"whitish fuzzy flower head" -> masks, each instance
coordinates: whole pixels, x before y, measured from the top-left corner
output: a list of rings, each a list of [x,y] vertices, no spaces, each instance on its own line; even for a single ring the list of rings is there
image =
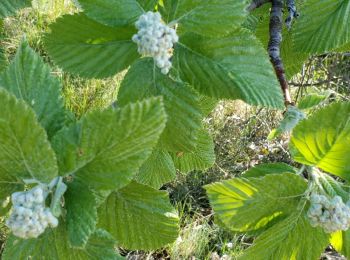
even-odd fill
[[[350,228],[350,200],[345,205],[340,196],[336,196],[331,199],[323,195],[312,194],[310,200],[311,205],[308,211],[307,215],[313,227],[322,227],[326,233],[332,233],[341,230],[345,231]]]
[[[17,192],[12,194],[11,199],[13,204],[10,216],[7,220],[6,224],[11,230],[14,235],[23,239],[36,238],[42,234],[48,226],[53,227],[57,227],[58,223],[58,219],[54,217],[49,208],[45,207],[45,201],[47,194],[44,187],[39,185],[34,188],[28,191],[22,192]]]
[[[179,39],[174,28],[169,27],[162,22],[161,15],[157,12],[148,12],[140,16],[135,25],[139,32],[133,36],[132,39],[138,46],[138,51],[141,55],[153,57],[156,64],[156,66],[160,68],[163,74],[167,74],[172,66],[170,59],[172,55],[173,46]]]

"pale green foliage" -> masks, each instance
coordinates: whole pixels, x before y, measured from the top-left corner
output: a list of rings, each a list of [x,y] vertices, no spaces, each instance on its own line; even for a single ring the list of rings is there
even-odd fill
[[[16,13],[16,11],[22,8],[27,7],[31,5],[31,0],[1,0],[0,5],[0,18],[4,18],[4,17],[12,15]]]
[[[245,178],[258,177],[262,177],[268,174],[275,174],[292,173],[296,173],[296,169],[289,165],[284,163],[269,163],[265,164],[260,164],[252,168],[251,168],[243,173],[243,177]]]
[[[301,120],[305,119],[306,115],[300,110],[297,107],[293,106],[288,106],[286,112],[284,113],[284,117],[277,128],[271,131],[271,132],[267,138],[271,140],[284,133],[290,133],[294,128]]]
[[[270,63],[266,52],[255,38],[247,31],[239,29],[247,14],[245,10],[246,5],[245,1],[234,1],[230,0],[220,1],[193,1],[182,0],[178,1],[163,1],[159,8],[166,22],[179,23],[178,32],[180,39],[174,50],[174,65],[170,75],[190,84],[202,94],[216,98],[222,98],[241,99],[250,104],[257,105],[263,105],[275,108],[283,108],[282,95],[272,67]],[[138,57],[136,44],[131,42],[131,38],[135,31],[134,25],[129,23],[123,26],[109,27],[87,18],[84,14],[65,16],[51,26],[51,32],[48,36],[46,42],[49,53],[57,64],[66,70],[87,77],[108,77],[125,68],[130,64],[133,69],[133,63]],[[88,6],[85,11],[88,16],[98,20],[97,16],[106,22],[103,15],[92,14],[110,5],[110,3],[100,0],[102,2],[84,1]],[[130,9],[125,16],[133,20],[142,8],[136,1],[118,0],[118,4],[123,8]],[[108,24],[119,23],[117,19],[113,20],[112,7],[110,11],[105,13]],[[150,62],[152,69],[155,65]],[[226,38],[216,38],[222,36]]]
[[[301,11],[301,15],[293,31],[295,44],[295,48],[298,50],[310,53],[322,53],[342,46],[350,41],[350,0],[326,0],[322,1],[314,0],[310,0],[306,2]]]
[[[163,96],[164,103],[166,112],[168,116],[167,125],[161,137],[160,144],[161,148],[170,151],[178,152],[179,151],[190,151],[194,149],[196,145],[197,134],[201,126],[201,120],[202,114],[199,105],[199,96],[192,90],[190,86],[180,81],[176,81],[160,73],[160,70],[155,67],[152,59],[141,59],[134,64],[129,70],[122,83],[118,95],[118,105],[123,106],[131,102],[155,96]],[[142,79],[142,83],[140,85],[140,79]]]
[[[92,190],[88,187],[80,182],[79,180],[76,180],[68,184],[68,188],[65,197],[66,204],[65,205],[67,212],[67,224],[68,240],[71,246],[83,248],[88,241],[89,238],[94,231],[97,223],[97,201]]]
[[[112,76],[118,72],[127,68],[139,55],[137,52],[137,46],[131,41],[132,35],[137,31],[132,27],[109,27],[96,22],[82,14],[76,14],[74,15],[67,15],[60,18],[50,26],[52,32],[47,36],[46,43],[47,49],[57,65],[62,66],[66,71],[78,74],[88,78],[102,78]]]
[[[298,205],[300,198],[306,190],[306,184],[301,177],[293,174],[285,173],[287,174],[270,174],[260,178],[234,179],[218,183],[211,184],[205,187],[214,211],[218,214],[219,219],[230,229],[236,231],[247,231],[256,230],[265,227],[268,223],[276,218],[282,218],[292,213]]]
[[[170,182],[176,178],[176,169],[173,161],[171,155],[167,152],[156,148],[148,159],[141,167],[135,178],[136,181],[143,184],[148,185],[154,188],[160,188],[164,184]]]
[[[348,257],[350,256],[350,230],[346,231],[339,231],[335,233],[332,234],[331,237],[330,241],[335,250],[345,256]]]
[[[155,98],[128,105],[120,109],[107,109],[103,111],[95,111],[86,115],[78,122],[63,130],[54,138],[53,143],[54,148],[57,154],[61,175],[73,174],[87,185],[99,190],[107,190],[118,189],[128,184],[144,161],[150,156],[152,149],[157,143],[159,137],[165,126],[166,120],[163,105],[160,98]]]
[[[304,96],[298,103],[298,108],[304,110],[313,108],[317,106],[323,102],[327,97],[327,95],[321,94],[311,94]]]
[[[139,16],[146,11],[154,9],[157,0],[78,0],[78,1],[83,10],[86,15],[95,20],[102,23],[110,26],[123,25],[129,24],[136,21]]]
[[[188,173],[194,170],[205,170],[211,167],[215,162],[215,157],[214,144],[212,138],[206,129],[201,129],[199,132],[196,147],[193,151],[181,153],[173,153],[172,155],[176,168],[183,173]]]
[[[5,259],[82,259],[115,259],[119,257],[114,248],[117,242],[105,231],[95,229],[98,221],[97,211],[108,195],[129,184],[141,166],[151,154],[153,149],[157,144],[166,124],[166,115],[161,97],[155,97],[118,108],[109,108],[92,112],[84,116],[77,122],[73,119],[70,125],[57,132],[52,139],[54,150],[50,145],[44,128],[39,124],[38,119],[53,134],[62,127],[64,116],[63,102],[60,96],[60,85],[56,79],[51,76],[48,68],[36,54],[24,42],[20,47],[14,61],[0,76],[0,82],[10,91],[16,94],[17,98],[2,88],[0,90],[0,99],[2,107],[0,114],[0,158],[2,165],[0,173],[1,203],[12,193],[23,189],[24,179],[33,179],[32,181],[50,182],[59,173],[64,176],[68,186],[68,190],[65,195],[65,212],[58,228],[48,230],[38,239],[22,240],[11,236],[7,242],[3,257]],[[121,196],[127,201],[130,192],[130,201],[141,190],[148,193],[150,205],[148,211],[136,203],[130,205],[128,211],[141,216],[140,223],[144,224],[143,216],[147,213],[152,216],[155,211],[163,210],[158,217],[164,224],[157,233],[164,231],[161,236],[149,242],[144,242],[145,236],[144,230],[133,230],[131,221],[126,228],[132,231],[134,237],[141,237],[141,242],[136,241],[129,247],[157,248],[173,241],[177,235],[177,217],[168,201],[167,194],[136,183],[129,190],[125,188]],[[113,220],[123,224],[123,217],[117,218],[109,216],[109,223],[114,225]],[[123,237],[126,241],[132,237],[127,231]],[[38,100],[36,107],[33,99]]]
[[[120,245],[129,249],[141,249],[145,250],[156,249],[169,243],[175,240],[178,232],[177,227],[178,218],[172,207],[168,200],[168,196],[166,192],[156,190],[150,187],[139,184],[134,181],[124,188],[111,194],[103,205],[99,208],[99,226],[107,230],[113,235]]]
[[[16,185],[13,187],[18,187],[17,184],[22,183],[21,179],[35,179],[44,182],[49,182],[56,176],[58,172],[55,155],[49,143],[44,129],[40,126],[34,113],[26,103],[17,99],[6,91],[0,88],[0,102],[1,106],[0,113],[0,159],[1,163],[0,174],[0,178],[1,182],[6,182],[10,185]]]
[[[319,173],[321,177],[317,183],[310,179],[307,183],[302,174],[304,167],[297,175],[295,169],[287,165],[281,164],[262,164],[246,172],[242,178],[225,181],[206,186],[207,191],[212,207],[217,214],[219,222],[234,231],[257,231],[258,236],[254,241],[253,245],[244,252],[240,259],[318,259],[329,243],[333,244],[335,248],[344,254],[348,254],[348,231],[331,236],[327,234],[320,228],[313,228],[306,214],[310,206],[307,199],[310,192],[318,187],[333,196],[337,195],[341,196],[347,201],[350,195],[342,189],[342,185],[332,178],[324,173]],[[293,159],[304,164],[317,167],[347,179],[349,170],[348,156],[349,152],[349,103],[335,103],[314,113],[311,117],[300,122],[293,131],[290,145]],[[311,176],[316,176],[314,170]]]
[[[41,57],[32,50],[25,41],[19,46],[19,48],[14,59],[8,67],[0,75],[0,87],[4,88],[13,94],[19,99],[22,99],[33,108],[41,125],[45,128],[49,136],[52,137],[56,131],[62,128],[65,118],[65,113],[63,105],[63,101],[61,95],[61,86],[59,81],[51,75],[49,67],[42,61]]]
[[[321,229],[312,228],[309,222],[305,216],[305,212],[301,210],[295,212],[266,231],[255,240],[253,246],[247,249],[240,259],[249,260],[271,260],[277,259],[282,260],[307,260],[318,259],[323,251],[329,243],[329,236],[324,233]]]
[[[294,130],[292,136],[290,146],[291,152],[295,160],[301,163],[318,167],[330,173],[335,174],[349,180],[350,163],[349,159],[350,147],[350,124],[349,120],[350,114],[350,103],[336,103],[325,108],[321,109],[315,113],[307,120],[302,121]]]
[[[47,232],[38,239],[21,240],[13,236],[9,238],[2,256],[2,259],[7,260],[20,259],[43,260],[94,260],[98,259],[111,260],[122,259],[113,247],[115,243],[114,239],[106,232],[102,230],[98,230],[90,237],[86,247],[82,249],[72,248],[68,243],[66,230],[64,224],[56,229]]]
[[[174,65],[182,79],[189,83],[202,94],[217,98],[223,98],[240,99],[250,104],[257,105],[262,105],[277,108],[281,108],[283,104],[281,91],[266,52],[256,38],[245,30],[241,29],[235,31],[229,35],[222,38],[207,38],[194,34],[189,34],[183,35],[175,49],[174,60]],[[250,45],[250,49],[245,47]]]
[[[206,186],[208,195],[214,210],[218,215],[219,220],[223,222],[226,227],[234,231],[248,231],[261,230],[253,245],[244,252],[240,259],[281,259],[285,260],[294,259],[317,259],[328,244],[329,242],[329,236],[320,229],[312,228],[305,215],[308,204],[304,197],[307,185],[301,176],[290,173],[278,174],[268,174],[260,178],[250,178],[234,179]]]
[[[227,0],[209,0],[205,1],[199,0],[164,0],[160,9],[166,23],[169,23],[174,21],[179,24],[179,31],[192,32],[211,37],[213,36],[217,37],[226,35],[233,31],[238,27],[239,27],[246,17],[245,7],[247,5],[245,1]]]
[[[342,233],[342,246],[340,252],[344,255],[348,257],[350,257],[350,230],[347,231],[343,232]]]

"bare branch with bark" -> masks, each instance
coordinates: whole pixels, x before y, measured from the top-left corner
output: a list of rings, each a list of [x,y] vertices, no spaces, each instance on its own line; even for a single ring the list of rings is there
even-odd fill
[[[291,29],[292,25],[293,19],[298,17],[299,16],[299,12],[298,14],[297,9],[295,4],[295,0],[286,0],[286,4],[287,8],[289,14],[285,21],[286,25],[289,31]]]
[[[272,5],[270,15],[270,22],[269,26],[270,34],[270,39],[268,45],[268,51],[269,55],[282,89],[284,95],[285,105],[294,105],[290,94],[288,82],[286,78],[283,62],[280,55],[280,50],[282,39],[283,14],[284,0],[272,0]]]

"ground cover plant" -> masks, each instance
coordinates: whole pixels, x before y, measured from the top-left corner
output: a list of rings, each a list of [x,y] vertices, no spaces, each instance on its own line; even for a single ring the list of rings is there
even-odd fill
[[[346,257],[349,253],[350,199],[348,186],[350,166],[348,160],[350,106],[348,102],[335,102],[331,92],[317,92],[298,99],[303,93],[290,92],[289,79],[299,71],[310,56],[333,52],[342,52],[349,49],[349,14],[350,2],[346,0],[330,1],[255,0],[251,1],[123,0],[77,0],[72,11],[51,22],[40,43],[46,56],[44,61],[29,45],[26,37],[22,36],[16,52],[7,64],[4,50],[1,57],[0,90],[1,107],[0,160],[1,213],[9,232],[2,254],[2,259],[119,259],[128,250],[156,250],[175,242],[169,254],[173,257],[189,257],[192,251],[204,258],[205,247],[191,248],[186,254],[179,239],[179,217],[165,190],[168,183],[193,171],[205,171],[215,164],[214,142],[206,125],[207,117],[221,99],[241,100],[250,105],[285,111],[284,118],[266,139],[272,140],[291,132],[289,145],[291,165],[279,163],[257,165],[239,177],[204,186],[214,213],[215,223],[235,235],[244,233],[252,237],[253,244],[238,256],[243,259],[317,259],[329,244]],[[102,108],[75,116],[67,107],[61,83],[53,74],[48,63],[70,77],[108,80],[122,74],[117,96]],[[4,1],[0,6],[0,17],[12,16],[19,9],[30,6],[31,1]],[[184,228],[180,234],[208,244],[213,234],[205,229],[186,233]],[[203,217],[202,226],[209,227],[213,224],[211,215]],[[346,94],[346,85],[341,88]]]

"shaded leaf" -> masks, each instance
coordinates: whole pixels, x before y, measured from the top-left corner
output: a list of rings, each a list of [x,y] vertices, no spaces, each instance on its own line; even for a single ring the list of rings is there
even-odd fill
[[[137,20],[140,15],[149,10],[153,10],[157,1],[157,0],[98,0],[78,0],[79,3],[85,14],[96,21],[109,26],[124,25],[129,24]]]
[[[229,36],[220,39],[210,38],[205,38],[197,35],[191,34],[184,35],[176,46],[174,57],[174,66],[183,80],[189,83],[202,94],[216,98],[221,98],[240,99],[252,105],[259,105],[280,108],[284,107],[282,94],[274,71],[268,57],[267,53],[262,47],[255,37],[245,30],[237,30]]]
[[[216,157],[215,156],[214,145],[213,140],[207,130],[201,129],[198,134],[198,137],[196,147],[193,151],[189,152],[173,154],[173,158],[175,167],[183,173],[188,173],[194,170],[205,170],[211,167],[215,162]]]
[[[168,199],[168,194],[164,191],[159,191],[146,186],[133,182],[117,192],[112,193],[107,199],[105,203],[99,208],[99,225],[111,233],[118,241],[121,246],[128,249],[147,250],[154,250],[173,242],[178,237],[178,218]]]
[[[67,15],[60,18],[54,23],[50,25],[51,33],[47,35],[45,42],[48,51],[54,62],[68,72],[74,73],[89,78],[103,78],[112,76],[118,72],[127,68],[133,61],[139,57],[137,50],[137,45],[131,41],[132,36],[136,31],[136,28],[124,26],[116,27],[109,27],[96,22],[81,14]]]
[[[142,184],[148,185],[156,189],[158,189],[167,183],[175,179],[176,177],[176,169],[173,162],[172,158],[168,152],[157,149],[155,149],[152,154],[148,159],[141,167],[139,171],[136,175],[135,178],[136,181]]]
[[[298,259],[319,259],[322,253],[323,253],[329,242],[329,235],[323,232],[323,230],[319,228],[312,228],[304,212],[296,211],[296,212],[267,230],[255,240],[253,246],[247,249],[243,255],[238,259],[253,260],[270,260],[279,259],[283,260]]]
[[[201,95],[200,98],[200,106],[203,114],[206,116],[212,112],[215,108],[219,102],[219,100],[206,96]]]
[[[166,23],[175,22],[179,24],[179,31],[192,32],[211,37],[219,37],[230,33],[242,24],[246,17],[247,13],[245,9],[247,5],[246,1],[224,0],[209,0],[205,1],[197,0],[165,0],[161,9],[162,15]]]
[[[8,16],[10,16],[16,13],[16,11],[22,8],[27,7],[31,5],[31,0],[1,0],[0,3],[0,18],[4,18]]]
[[[38,123],[36,116],[29,106],[22,101],[17,99],[6,91],[0,88],[0,102],[1,106],[0,113],[0,160],[1,164],[0,171],[0,182],[8,183],[15,186],[24,179],[34,179],[48,184],[53,178],[57,176],[57,165],[54,151],[52,150],[45,131]]]
[[[166,127],[161,137],[161,143],[162,149],[176,152],[181,151],[189,151],[193,150],[196,144],[197,134],[201,126],[202,114],[199,105],[199,97],[189,86],[180,81],[176,81],[164,75],[156,68],[152,59],[142,59],[137,62],[130,68],[121,85],[118,95],[118,104],[122,106],[146,98],[157,96],[163,96],[164,104],[168,118]]]
[[[77,247],[83,248],[88,241],[90,236],[95,230],[97,222],[97,203],[94,195],[92,191],[78,180],[68,183],[68,189],[65,195],[65,206],[67,210],[67,229],[70,246]]]
[[[314,0],[308,0],[300,11],[301,15],[300,18],[295,25],[293,32],[294,33],[295,49],[309,53],[322,53],[344,45],[350,41],[350,0],[326,0],[322,1]]]
[[[251,168],[243,173],[243,177],[245,178],[258,177],[262,177],[268,174],[277,174],[292,173],[296,173],[296,169],[293,167],[287,164],[283,163],[267,163],[265,164],[260,164],[252,168]]]
[[[318,105],[327,98],[327,95],[314,94],[310,94],[310,95],[305,96],[299,101],[298,106],[299,109],[303,109],[303,110],[312,108]]]
[[[45,234],[38,238],[25,240],[19,239],[13,236],[10,236],[7,241],[2,257],[3,260],[23,259],[40,260],[94,260],[98,259],[111,260],[123,259],[116,251],[114,247],[115,243],[114,239],[105,230],[97,230],[89,239],[88,243],[84,249],[74,249],[69,246],[65,227],[62,223],[57,229],[45,231]]]

